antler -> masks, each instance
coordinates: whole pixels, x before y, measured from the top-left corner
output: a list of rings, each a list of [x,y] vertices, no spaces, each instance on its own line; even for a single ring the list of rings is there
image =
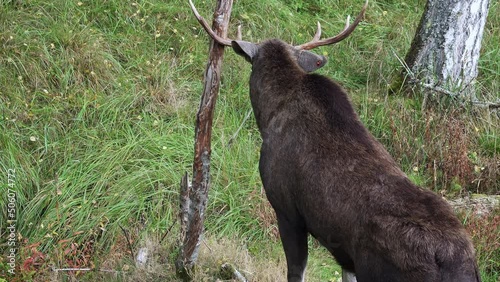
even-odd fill
[[[204,18],[200,15],[196,9],[196,8],[191,0],[189,0],[190,5],[193,12],[198,21],[209,35],[218,43],[225,46],[231,46],[231,40],[227,39],[225,39],[219,36],[211,29],[209,25]]]
[[[348,16],[344,30],[337,35],[336,36],[320,40],[321,32],[321,26],[319,21],[316,33],[311,41],[300,45],[296,46],[296,48],[304,50],[309,50],[321,46],[333,44],[337,43],[348,37],[354,30],[364,17],[365,12],[368,5],[368,0],[366,1],[360,13],[351,25],[349,25],[350,17]]]

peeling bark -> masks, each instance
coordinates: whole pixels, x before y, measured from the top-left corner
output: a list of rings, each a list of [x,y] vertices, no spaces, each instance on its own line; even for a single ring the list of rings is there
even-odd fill
[[[212,130],[213,113],[219,90],[221,70],[224,50],[224,46],[217,44],[212,40],[210,44],[209,53],[209,58],[204,77],[204,88],[196,120],[192,186],[187,185],[187,176],[184,177],[181,186],[181,209],[180,213],[181,225],[181,244],[179,256],[177,260],[177,268],[179,275],[185,280],[190,280],[190,274],[196,261],[198,256],[199,248],[204,230],[204,217],[208,196],[210,181],[211,134]],[[233,0],[218,0],[213,20],[212,29],[221,37],[226,38]]]
[[[488,11],[489,0],[428,0],[416,34],[406,58],[406,63],[409,68],[413,81],[443,89],[474,99],[474,89],[473,85],[478,73],[478,64],[483,33]]]

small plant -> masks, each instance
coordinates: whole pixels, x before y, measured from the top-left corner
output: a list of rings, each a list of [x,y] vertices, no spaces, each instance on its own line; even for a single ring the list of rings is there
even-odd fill
[[[473,214],[466,215],[461,213],[461,217],[464,218],[466,228],[472,238],[476,251],[476,255],[483,277],[487,277],[493,274],[500,278],[500,208],[487,215],[481,216]],[[488,281],[487,279],[483,279],[484,281]]]
[[[37,272],[42,272],[47,271],[47,255],[40,251],[38,249],[40,245],[39,243],[35,243],[30,245],[22,246],[20,250],[20,257],[21,259],[18,271],[18,275],[15,277],[22,279],[19,281],[29,281],[35,276]]]

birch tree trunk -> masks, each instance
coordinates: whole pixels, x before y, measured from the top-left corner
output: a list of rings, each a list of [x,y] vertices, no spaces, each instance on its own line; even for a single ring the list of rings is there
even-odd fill
[[[211,134],[214,109],[219,90],[223,56],[224,50],[223,46],[211,40],[209,51],[209,58],[204,77],[204,87],[196,120],[195,133],[195,141],[192,185],[188,185],[188,178],[187,174],[182,178],[180,196],[180,207],[181,243],[179,255],[177,259],[176,265],[179,276],[185,280],[191,280],[191,273],[196,262],[204,230],[204,220],[205,210],[207,203],[210,178]],[[226,39],[233,0],[218,0],[213,20],[212,29],[216,34]]]
[[[473,84],[478,73],[478,62],[480,54],[481,42],[488,11],[489,0],[428,0],[426,7],[410,49],[405,60],[412,77],[409,82],[416,83],[421,86],[454,95],[458,95],[462,98],[475,100]]]

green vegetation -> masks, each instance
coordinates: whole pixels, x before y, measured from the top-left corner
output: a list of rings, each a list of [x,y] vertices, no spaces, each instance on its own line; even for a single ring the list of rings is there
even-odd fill
[[[16,262],[17,276],[8,281],[46,281],[50,279],[66,281],[75,276],[84,281],[174,281],[173,265],[178,228],[175,224],[180,176],[191,169],[195,120],[207,57],[208,39],[192,15],[186,0],[122,1],[0,0],[0,126],[1,240],[0,278],[8,275],[7,246],[7,183],[15,192],[17,208],[16,241],[20,246]],[[425,93],[410,93],[400,90],[388,95],[389,86],[403,68],[397,58],[403,58],[410,46],[425,0],[393,1],[371,1],[365,20],[351,37],[338,45],[317,49],[328,57],[329,63],[319,72],[340,82],[348,91],[364,123],[386,147],[416,183],[452,197],[470,193],[499,193],[500,180],[499,155],[499,117],[485,109],[464,108],[445,98],[434,97],[424,106],[422,102]],[[229,142],[251,109],[248,97],[249,64],[229,50],[225,54],[221,88],[214,119],[211,172],[212,183],[206,217],[207,236],[197,270],[198,281],[213,281],[219,276],[220,262],[230,262],[255,281],[283,281],[285,265],[273,212],[263,193],[258,172],[259,135],[253,117],[247,120],[233,142]],[[257,41],[275,37],[294,43],[309,41],[315,30],[315,22],[320,20],[325,36],[331,36],[343,27],[345,16],[357,14],[364,1],[326,1],[272,0],[264,2],[239,0],[233,6],[230,36],[235,37],[237,24],[242,23],[244,40]],[[500,92],[500,4],[492,0],[483,42],[478,85],[480,99],[495,100]],[[498,214],[487,218],[464,220],[474,238],[484,281],[498,281],[500,274]],[[311,239],[311,251],[307,281],[337,281],[340,271],[328,254]],[[135,269],[126,237],[120,226],[126,231],[134,252],[148,242],[156,247],[157,264],[145,270]],[[199,11],[209,20],[216,1],[195,1]],[[120,273],[52,270],[71,267],[116,270]]]

